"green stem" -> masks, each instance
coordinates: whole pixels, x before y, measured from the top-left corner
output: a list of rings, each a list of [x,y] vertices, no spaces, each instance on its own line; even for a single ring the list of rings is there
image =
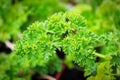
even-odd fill
[[[93,52],[94,55],[98,57],[102,58],[106,60],[110,60],[112,57],[109,55],[105,55],[95,52]]]
[[[104,58],[105,60],[106,56],[99,53],[94,52],[93,54],[97,56],[97,57]]]
[[[116,76],[120,76],[120,74],[112,74],[110,75]]]

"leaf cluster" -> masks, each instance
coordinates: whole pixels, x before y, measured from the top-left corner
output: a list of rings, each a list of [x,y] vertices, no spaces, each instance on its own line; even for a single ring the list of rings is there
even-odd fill
[[[45,19],[49,16],[56,12],[60,11],[64,11],[65,10],[62,5],[59,4],[59,0],[54,0],[54,4],[52,0],[36,0],[32,1],[28,0],[10,0],[6,1],[2,0],[0,2],[0,41],[3,42],[4,42],[11,39],[14,41],[18,40],[19,33],[20,34],[25,30],[27,26],[33,23],[34,21],[38,20],[40,21]],[[57,7],[54,7],[55,6]]]

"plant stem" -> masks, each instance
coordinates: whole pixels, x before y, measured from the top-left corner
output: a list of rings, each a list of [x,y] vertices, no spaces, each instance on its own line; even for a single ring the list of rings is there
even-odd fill
[[[106,60],[110,60],[112,57],[109,55],[105,55],[95,52],[93,52],[94,55],[98,57],[102,58]]]
[[[103,58],[104,58],[105,60],[106,56],[96,52],[94,52],[92,53],[98,57]]]

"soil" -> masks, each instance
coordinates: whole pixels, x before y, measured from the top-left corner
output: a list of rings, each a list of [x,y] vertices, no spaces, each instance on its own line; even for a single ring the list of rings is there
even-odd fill
[[[5,43],[0,42],[0,53],[4,53],[9,54],[13,51],[5,45]]]
[[[86,78],[84,77],[84,72],[76,69],[68,69],[67,67],[62,73],[60,77],[58,80],[86,80]],[[35,74],[31,77],[31,80],[48,80],[48,79],[40,79],[40,74],[37,73]],[[51,76],[53,76],[52,74]],[[56,80],[57,80],[57,79]]]

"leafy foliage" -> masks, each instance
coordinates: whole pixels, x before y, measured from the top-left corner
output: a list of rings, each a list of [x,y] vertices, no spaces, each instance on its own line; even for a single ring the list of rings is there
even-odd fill
[[[32,1],[26,0],[18,1],[20,0],[10,0],[6,1],[2,0],[0,2],[0,41],[4,42],[8,40],[13,39],[15,42],[18,38],[18,35],[24,30],[25,30],[28,25],[37,20],[43,20],[52,14],[59,11],[64,11],[64,7],[63,9],[62,5],[59,5],[59,0],[54,0],[54,4],[52,0],[36,0]],[[9,11],[9,15],[8,13]],[[54,7],[55,6],[57,7]]]
[[[105,0],[107,1],[103,1],[100,6],[96,7],[98,8],[94,10],[92,6],[87,4],[79,4],[72,8],[71,11],[75,12],[76,13],[80,14],[86,18],[88,23],[89,29],[97,34],[101,34],[107,32],[114,32],[116,28],[117,29],[119,30],[119,22],[120,20],[118,20],[120,12],[119,5],[120,7],[120,4],[115,1],[109,0]]]
[[[25,80],[30,80],[31,76],[31,74],[25,75],[22,77],[19,76],[23,75],[19,72],[20,73],[14,72],[13,71],[13,70],[15,67],[16,66],[12,67],[11,62],[12,61],[8,58],[12,55],[7,55],[3,53],[0,55],[0,80],[7,80],[5,79],[10,80],[22,80],[20,79]],[[13,60],[12,63],[13,65]]]
[[[65,62],[68,66],[73,67],[77,64],[78,67],[84,69],[84,76],[90,76],[86,79],[91,80],[115,80],[117,76],[118,78],[120,75],[120,37],[119,22],[120,20],[118,19],[119,15],[119,4],[117,0],[114,1],[110,0],[105,1],[101,1],[95,2],[97,1],[91,0],[96,3],[97,8],[95,10],[94,6],[91,7],[90,5],[80,4],[75,7],[64,13],[60,12],[61,13],[57,13],[52,16],[47,18],[47,20],[43,21],[37,21],[35,22],[31,25],[23,32],[22,39],[16,42],[14,53],[10,55],[9,55],[7,61],[6,58],[4,58],[8,56],[2,56],[2,58],[0,58],[0,69],[1,67],[0,78],[2,80],[6,79],[11,80],[30,79],[31,75],[35,73],[36,72],[40,73],[41,75],[48,74],[54,74],[55,71],[60,72],[61,70],[62,63]],[[8,19],[9,25],[12,23],[12,25],[16,25],[19,27],[15,30],[17,31],[18,28],[19,32],[23,26],[32,22],[35,20],[40,20],[44,19],[51,14],[54,13],[55,7],[53,7],[57,4],[52,3],[52,0],[49,0],[50,5],[48,5],[47,0],[45,1],[41,1],[35,0],[34,3],[32,1],[24,0],[22,1],[16,1],[14,5],[11,5],[9,1],[4,4],[12,6],[13,10],[12,11],[7,7],[0,7],[3,12],[5,12],[4,8],[9,11],[9,9],[12,14],[15,12],[15,16],[18,16],[14,10],[18,10],[20,16],[24,14],[23,18],[17,19],[16,21],[16,17],[10,18],[11,20]],[[62,49],[65,55],[66,59],[65,60],[67,61],[61,60],[57,55],[57,51],[55,50],[60,50]],[[3,20],[4,18],[1,18],[1,17],[5,17],[5,19],[5,21],[11,14],[6,17],[4,16],[1,16],[0,15],[0,22],[1,20],[0,26],[3,25]],[[16,6],[21,6],[20,11],[22,11],[20,14],[18,7]],[[16,22],[14,23],[11,22],[15,20]],[[43,6],[47,10],[44,10]],[[2,66],[6,64],[6,67]],[[40,6],[39,5],[39,4],[44,4]],[[111,7],[113,11],[110,10]],[[5,15],[2,13],[0,13],[2,15]],[[54,2],[57,3],[57,0]],[[43,11],[43,13],[39,12]],[[10,38],[11,34],[10,36],[7,36]],[[6,29],[7,31],[7,26]]]
[[[74,18],[71,14],[65,13],[67,14],[59,13],[54,15],[47,20],[43,22],[36,22],[29,27],[28,27],[27,31],[24,32],[23,35],[22,39],[19,41],[18,41],[16,45],[14,54],[21,59],[19,61],[17,57],[16,62],[20,63],[21,67],[24,65],[25,68],[29,67],[34,68],[38,66],[38,67],[43,67],[43,69],[47,71],[45,73],[51,68],[48,66],[46,66],[51,64],[54,68],[53,69],[57,69],[53,66],[55,65],[58,69],[58,65],[60,68],[60,58],[59,60],[56,54],[56,49],[60,49],[62,47],[61,40],[63,40],[63,34],[68,30],[70,30],[76,26],[75,24],[77,24],[84,27],[85,25],[83,17],[82,17],[78,15],[74,15]],[[66,21],[66,17],[71,19],[71,21],[67,22]],[[52,63],[51,63],[51,60],[56,62]],[[49,69],[44,69],[46,67]],[[40,69],[40,70],[42,74],[41,68]],[[20,62],[25,61],[22,63]],[[70,26],[73,25],[75,26]],[[51,70],[53,71],[55,70]]]
[[[115,80],[115,79],[112,73],[112,69],[109,61],[105,61],[107,62],[100,63],[100,64],[97,69],[97,73],[98,72],[96,76],[92,76],[87,79],[90,80]]]
[[[18,58],[16,60],[21,66],[22,68],[23,64],[25,68],[30,67],[35,68],[36,66],[40,67],[43,66],[43,68],[39,68],[42,74],[42,70],[40,69],[46,70],[48,69],[44,67],[49,67],[46,65],[50,64],[50,60],[53,59],[56,61],[55,63],[56,66],[56,64],[60,66],[60,64],[61,63],[57,62],[57,59],[59,60],[56,54],[55,50],[58,49],[60,50],[62,48],[65,54],[71,57],[73,62],[78,64],[78,66],[85,68],[85,76],[87,76],[91,74],[95,71],[96,73],[99,67],[98,65],[107,60],[114,60],[114,58],[112,58],[112,56],[117,55],[119,51],[118,47],[116,46],[118,39],[115,35],[111,33],[98,35],[95,34],[88,29],[87,28],[86,22],[83,17],[82,17],[78,14],[67,12],[65,13],[59,13],[54,15],[47,20],[43,22],[37,22],[30,26],[23,34],[23,38],[19,41],[17,43],[15,49],[15,56],[20,58],[20,60],[17,60]],[[102,48],[101,52],[99,53],[95,50],[95,46],[96,48],[99,44]],[[96,58],[99,57],[100,59],[100,61],[96,62]],[[57,70],[57,66],[55,69]],[[20,63],[23,62],[24,60],[24,63]],[[47,70],[46,73],[48,73]],[[36,59],[37,57],[37,61]]]

